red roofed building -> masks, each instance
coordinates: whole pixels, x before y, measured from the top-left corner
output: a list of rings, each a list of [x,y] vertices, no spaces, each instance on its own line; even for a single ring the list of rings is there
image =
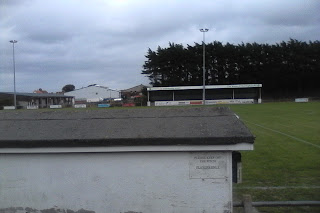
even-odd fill
[[[47,94],[48,92],[47,91],[40,88],[38,90],[34,90],[33,93],[42,94]]]

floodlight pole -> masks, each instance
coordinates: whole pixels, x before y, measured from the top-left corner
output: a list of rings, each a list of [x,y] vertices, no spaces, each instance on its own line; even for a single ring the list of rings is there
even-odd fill
[[[203,32],[203,96],[202,100],[204,106],[205,104],[205,76],[206,78],[205,73],[205,32],[208,32],[209,29],[200,29],[200,32]]]
[[[16,42],[17,44],[17,40],[10,40],[10,43],[14,44],[13,45],[13,63],[14,79],[14,105],[15,109],[17,109],[17,105],[16,92],[16,86],[15,71],[15,55],[14,48],[15,50],[14,46]]]

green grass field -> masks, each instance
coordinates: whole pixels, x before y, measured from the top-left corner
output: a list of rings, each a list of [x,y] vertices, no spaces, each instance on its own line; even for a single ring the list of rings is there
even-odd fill
[[[254,151],[246,151],[242,152],[243,176],[243,183],[234,185],[234,199],[237,200],[241,199],[242,194],[251,194],[254,201],[307,200],[320,200],[320,102],[314,102],[310,103],[270,103],[250,105],[231,105],[230,107],[249,128],[256,137]],[[281,208],[262,208],[261,212],[320,212],[320,208],[296,207],[285,207]]]
[[[242,151],[243,183],[238,184],[234,184],[234,201],[240,201],[243,194],[248,194],[252,195],[253,201],[282,201],[305,200],[316,200],[320,201],[320,102],[300,103],[286,102],[288,103],[270,103],[246,105],[228,105],[240,118],[248,127],[256,137],[254,146],[255,151]],[[302,212],[320,212],[320,207],[278,207],[274,208],[259,208],[259,212],[277,212],[281,213]],[[206,107],[216,107],[221,105],[205,106]],[[76,109],[79,110],[91,110],[91,108],[86,109]],[[98,109],[101,110],[110,110],[111,109]],[[92,108],[93,111],[99,108]],[[69,110],[76,110],[71,108]]]

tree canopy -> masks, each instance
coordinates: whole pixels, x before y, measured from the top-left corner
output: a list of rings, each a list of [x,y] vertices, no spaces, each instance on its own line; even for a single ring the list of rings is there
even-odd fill
[[[224,44],[220,42],[216,41],[206,44],[206,51],[205,55],[206,67],[206,85],[238,84],[251,83],[262,83],[264,91],[271,94],[277,94],[280,96],[290,96],[290,94],[298,94],[302,95],[309,91],[320,88],[318,81],[320,78],[320,41],[314,41],[304,42],[293,39],[288,40],[290,41],[273,44],[243,43],[236,45],[228,43]],[[169,46],[165,48],[159,46],[156,51],[149,49],[145,57],[147,58],[143,66],[142,74],[148,77],[152,86],[172,86],[195,85],[202,85],[202,70],[203,48],[202,44],[187,45],[186,47],[180,44],[169,43]]]
[[[69,84],[65,85],[62,89],[62,92],[67,92],[74,91],[75,90],[75,86],[71,84]]]

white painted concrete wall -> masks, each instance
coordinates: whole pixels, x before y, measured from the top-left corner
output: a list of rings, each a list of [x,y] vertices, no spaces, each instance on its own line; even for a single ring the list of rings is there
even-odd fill
[[[99,86],[89,86],[91,87],[80,88],[82,89],[77,89],[77,90],[65,93],[66,96],[75,96],[75,99],[89,99],[95,100],[111,98],[120,98],[120,91],[112,90],[108,88],[104,88]]]
[[[227,213],[232,211],[232,179],[231,152],[123,152],[121,153],[76,153],[10,154],[0,154],[0,209],[12,207],[29,207],[35,209],[48,209],[54,207],[76,211],[82,208],[100,213],[105,212],[111,213],[130,212],[149,212],[202,213],[206,212]]]

